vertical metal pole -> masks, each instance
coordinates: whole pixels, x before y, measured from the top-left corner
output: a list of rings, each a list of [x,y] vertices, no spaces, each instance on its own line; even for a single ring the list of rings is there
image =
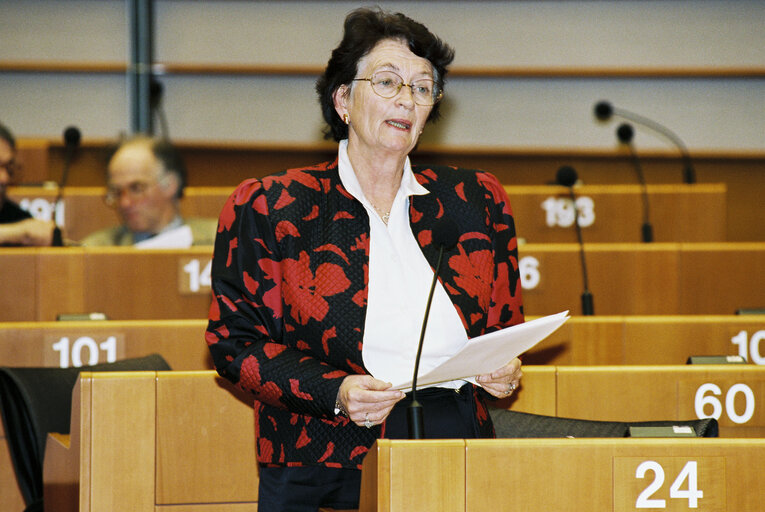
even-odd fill
[[[131,61],[128,73],[128,78],[131,109],[131,129],[133,133],[153,134],[153,125],[150,104],[150,85],[153,57],[153,0],[127,0],[129,10],[131,49]]]

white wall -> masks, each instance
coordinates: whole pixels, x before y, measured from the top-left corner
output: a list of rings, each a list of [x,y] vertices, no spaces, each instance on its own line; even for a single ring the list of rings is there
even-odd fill
[[[606,68],[748,68],[765,69],[765,1],[570,1],[457,2],[453,1],[378,2],[385,9],[401,11],[422,22],[456,49],[455,67]],[[426,132],[425,141],[444,144],[532,148],[613,148],[615,123],[599,124],[592,117],[592,105],[602,98],[663,123],[678,133],[692,150],[765,150],[765,78],[482,78],[454,76],[448,81],[443,120]],[[157,0],[156,61],[179,63],[324,65],[340,37],[345,13],[365,3],[316,1],[301,2]],[[165,86],[165,108],[172,137],[177,139],[309,143],[321,140],[321,121],[311,76],[207,76],[175,75],[160,78]],[[129,49],[125,2],[116,0],[3,0],[0,4],[0,60],[127,62]],[[87,137],[112,137],[129,128],[126,82],[121,74],[0,73],[0,118],[20,135],[58,137],[65,126],[76,123]],[[639,147],[669,147],[665,141],[639,129],[635,139]]]

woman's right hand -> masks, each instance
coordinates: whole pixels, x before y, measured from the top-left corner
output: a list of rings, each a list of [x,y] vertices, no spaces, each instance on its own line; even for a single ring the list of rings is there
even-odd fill
[[[389,390],[392,384],[375,378],[370,375],[348,375],[343,381],[338,392],[338,400],[351,420],[358,425],[369,427],[382,423],[391,411],[395,404],[405,396],[404,392],[397,390]]]

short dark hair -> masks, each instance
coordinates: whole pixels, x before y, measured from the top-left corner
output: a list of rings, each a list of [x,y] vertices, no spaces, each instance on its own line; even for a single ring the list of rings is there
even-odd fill
[[[435,84],[443,91],[448,66],[454,58],[454,50],[432,33],[422,24],[400,13],[388,13],[380,9],[360,8],[349,13],[344,22],[344,33],[342,41],[333,51],[323,74],[317,81],[316,87],[324,119],[328,126],[326,137],[339,141],[348,137],[348,127],[339,116],[334,107],[333,94],[341,85],[349,85],[356,76],[358,62],[365,56],[382,40],[391,39],[404,41],[415,55],[427,59],[433,67]],[[435,121],[439,116],[439,103],[435,103],[426,121]]]
[[[10,129],[1,123],[0,124],[0,139],[5,140],[8,144],[10,146],[11,150],[15,152],[16,148],[16,144],[15,139]]]

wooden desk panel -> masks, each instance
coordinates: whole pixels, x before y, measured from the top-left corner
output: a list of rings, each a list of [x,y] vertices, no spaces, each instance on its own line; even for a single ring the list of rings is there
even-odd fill
[[[257,498],[258,481],[252,401],[223,379],[212,377],[209,372],[161,372],[157,382],[157,417],[156,501],[159,506],[183,503],[254,502]],[[229,465],[229,459],[241,461],[247,469]],[[178,461],[184,461],[184,467],[198,469],[179,471]]]
[[[212,364],[204,337],[207,321],[203,319],[193,320],[69,321],[65,322],[20,322],[0,323],[0,363],[5,366],[70,367],[104,363],[122,359],[140,357],[155,353],[161,354],[173,370],[212,370]]]
[[[647,185],[650,211],[650,218],[654,231],[654,240],[658,242],[709,242],[726,240],[726,186],[722,184],[696,184],[692,185]],[[583,240],[587,243],[604,242],[642,242],[643,206],[642,188],[638,185],[586,185],[574,187],[580,214]],[[515,215],[517,235],[530,243],[575,243],[577,239],[573,221],[573,210],[568,189],[560,186],[505,186]]]
[[[594,310],[597,315],[622,315],[733,314],[738,308],[756,308],[765,303],[765,288],[761,283],[765,282],[765,243],[684,244],[659,243],[645,244],[585,244],[585,248],[590,288],[594,298]],[[581,295],[583,286],[579,248],[577,244],[526,244],[519,248],[519,263],[523,280],[523,293],[525,313],[532,316],[552,314],[568,309],[575,315],[581,314]]]
[[[741,355],[754,364],[765,365],[765,315],[658,315],[654,316],[573,316],[551,335],[522,356],[524,364],[531,365],[685,365],[689,356],[720,355]]]
[[[0,266],[0,283],[9,290],[19,290],[16,297],[11,294],[3,294],[2,301],[9,306],[0,310],[0,322],[25,321],[53,321],[61,314],[75,314],[97,312],[106,314],[109,319],[206,319],[210,302],[209,265],[212,254],[212,247],[195,247],[187,249],[165,250],[139,250],[131,248],[4,248],[2,257],[4,264]]]
[[[209,262],[212,257],[212,247],[180,250],[137,250],[130,248],[120,248],[86,249],[84,253],[84,263],[87,269],[84,285],[86,300],[86,311],[101,311],[111,319],[129,319],[206,318],[210,302],[209,285],[206,293],[183,293],[183,259],[195,258],[202,262]]]
[[[415,510],[423,512],[450,510],[471,512],[486,511],[610,511],[622,512],[643,508],[677,511],[692,509],[725,512],[755,512],[761,509],[761,489],[765,481],[762,471],[756,470],[765,451],[765,440],[676,439],[503,439],[499,440],[407,441],[379,440],[364,461],[360,512],[392,512],[400,510]],[[449,461],[447,465],[427,471],[422,471],[422,463]],[[450,495],[450,501],[429,498],[422,492],[424,480],[429,492],[439,497]],[[688,493],[669,492],[675,482]],[[652,468],[648,472],[638,473],[640,466]],[[665,500],[661,505],[647,500]]]
[[[696,184],[692,185],[652,185],[648,187],[656,241],[677,242],[713,242],[726,240],[726,186],[722,184]],[[588,185],[576,188],[579,201],[591,201],[592,207],[582,211],[583,237],[586,242],[641,242],[640,227],[642,223],[642,192],[638,185]],[[506,186],[516,219],[518,236],[532,243],[575,243],[576,237],[568,193],[565,188],[556,186]],[[105,191],[104,187],[65,187],[61,205],[55,213],[56,222],[63,227],[67,238],[76,241],[94,231],[120,222],[114,211],[105,205],[102,199]],[[217,218],[233,187],[187,187],[181,205],[181,214],[188,216]],[[54,219],[54,204],[57,193],[56,188],[28,187],[12,187],[8,195],[39,218]]]
[[[689,462],[694,462],[696,481],[701,495],[697,502],[698,510],[738,512],[753,512],[761,509],[762,497],[759,491],[765,484],[765,475],[757,469],[765,452],[765,440],[695,439],[505,439],[496,441],[466,440],[466,499],[468,512],[485,510],[542,512],[563,510],[576,511],[598,511],[611,510],[620,512],[638,509],[637,503],[642,493],[647,499],[665,499],[665,507],[647,507],[675,511],[692,509],[688,498],[670,497],[669,489]],[[654,471],[662,472],[663,482],[657,481],[651,470],[641,478],[636,475],[636,469],[646,461],[652,462]],[[659,484],[655,490],[646,490],[653,481]],[[683,489],[688,489],[686,479]]]
[[[622,364],[625,357],[623,340],[624,334],[624,316],[572,316],[557,330],[530,350],[521,356],[522,361],[527,365],[589,365]],[[526,317],[530,320],[535,317]]]
[[[0,266],[0,287],[4,290],[0,294],[0,321],[10,321],[36,320],[38,308],[38,292],[37,287],[38,261],[35,249],[2,249],[2,262]]]
[[[114,319],[206,318],[209,305],[209,265],[212,254],[212,247],[195,247],[190,249],[140,250],[129,248],[64,248],[4,249],[0,280],[8,289],[18,290],[17,296],[3,293],[0,321],[56,320],[58,314],[101,312]],[[586,244],[586,254],[596,314],[601,315],[627,315],[730,314],[739,308],[765,303],[765,288],[760,286],[759,271],[765,264],[765,243],[681,244]],[[580,297],[582,289],[579,249],[576,244],[526,244],[519,249],[525,313],[531,316],[553,314],[568,309],[574,316],[581,313]],[[723,260],[727,266],[722,268],[715,262]]]
[[[721,437],[765,436],[765,410],[759,402],[765,395],[765,367],[752,365],[689,365],[685,366],[665,366],[557,367],[557,416],[584,419],[615,421],[687,420],[717,413]]]
[[[227,382],[223,381],[212,371],[199,372],[83,372],[73,392],[71,434],[67,444],[55,436],[48,436],[44,468],[44,486],[46,509],[58,512],[121,510],[137,512],[154,512],[164,505],[179,511],[256,511],[257,479],[252,406],[240,400]]]
[[[765,315],[719,316],[684,316],[625,317],[623,326],[624,358],[618,364],[633,365],[684,364],[689,356],[704,355],[740,355],[746,358],[749,362],[760,365],[765,365],[765,343],[760,343],[760,339],[765,341]],[[582,362],[573,364],[598,364]]]
[[[590,289],[594,298],[594,310],[597,315],[642,314],[679,314],[679,244],[585,244]],[[522,275],[532,275],[530,271],[524,271],[532,263],[534,279],[527,279],[523,291],[524,309],[527,315],[543,315],[552,314],[568,309],[574,315],[581,314],[581,297],[583,285],[579,248],[577,244],[527,244],[518,248]],[[765,258],[765,243],[762,251]]]
[[[66,239],[77,242],[92,232],[120,223],[119,218],[113,209],[108,207],[103,200],[105,192],[104,187],[65,187],[60,208],[55,209],[56,188],[30,187],[10,187],[8,196],[38,218],[49,220],[54,218],[63,229]],[[234,187],[186,187],[180,206],[182,215],[189,217],[209,217],[217,219],[226,200]]]
[[[765,308],[765,259],[763,255],[763,243],[740,243],[736,244],[683,244],[681,252],[680,309],[685,311],[733,313],[740,308]],[[728,311],[720,310],[721,306],[727,307]],[[721,304],[721,297],[728,299]]]
[[[3,433],[0,439],[0,503],[2,503],[4,510],[23,511],[25,508],[24,499],[18,486],[8,446]],[[2,422],[0,422],[0,430],[2,427]]]

